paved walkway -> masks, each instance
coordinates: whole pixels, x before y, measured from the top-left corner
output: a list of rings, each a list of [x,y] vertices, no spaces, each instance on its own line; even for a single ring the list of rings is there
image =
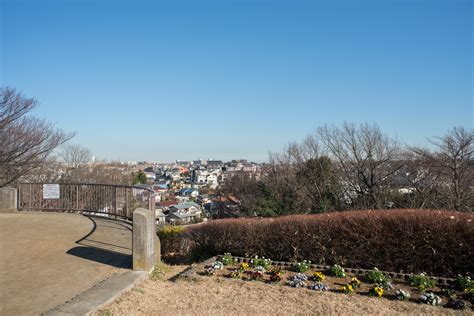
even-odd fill
[[[38,315],[74,297],[115,273],[120,273],[131,267],[131,226],[125,223],[99,218],[90,218],[75,214],[51,213],[18,213],[14,214],[0,214],[0,315]]]

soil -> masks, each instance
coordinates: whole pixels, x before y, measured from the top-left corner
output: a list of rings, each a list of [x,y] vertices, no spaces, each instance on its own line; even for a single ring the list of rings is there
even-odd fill
[[[340,293],[341,295],[340,287],[351,282],[353,276],[357,277],[361,282],[361,283],[351,294],[363,295],[368,296],[368,292],[374,286],[363,277],[347,274],[345,278],[332,277],[329,271],[318,269],[312,269],[312,270],[304,273],[308,278],[306,285],[308,286],[315,283],[312,279],[312,273],[317,271],[323,273],[325,277],[323,283],[329,286],[329,292]],[[406,301],[418,303],[422,294],[416,287],[410,286],[408,281],[400,279],[392,279],[393,289],[388,291],[384,291],[383,298],[386,299],[396,300],[395,292],[399,289],[406,291],[410,293],[410,299]],[[236,264],[231,266],[226,266],[221,270],[217,270],[215,276],[220,277],[231,278],[231,272],[237,268]],[[289,279],[298,273],[283,269],[282,270],[280,284],[287,284]],[[439,287],[429,288],[428,292],[432,292],[442,298],[445,304],[449,298],[442,292],[442,288]],[[242,273],[241,280],[256,282],[252,277],[252,268]],[[260,282],[271,284],[275,284],[269,280],[270,278],[267,272]],[[198,275],[206,276],[204,268],[197,270]],[[462,292],[457,291],[458,296],[462,296]],[[470,304],[466,301],[469,306]]]
[[[235,315],[291,315],[328,314],[414,314],[447,315],[455,314],[472,315],[472,310],[457,311],[441,307],[431,306],[410,301],[397,301],[390,294],[383,298],[367,297],[368,285],[363,285],[354,293],[349,295],[338,293],[334,291],[318,292],[303,288],[293,288],[286,285],[284,281],[276,284],[269,284],[263,281],[249,281],[242,279],[232,279],[227,276],[233,267],[227,267],[212,276],[200,276],[204,271],[204,265],[200,264],[192,268],[196,273],[187,274],[186,278],[180,277],[182,272],[190,266],[172,266],[159,278],[146,280],[111,304],[98,311],[96,315],[218,315],[226,314]],[[324,281],[332,290],[350,279],[342,279],[327,277]],[[294,272],[285,272],[284,279],[291,276]],[[409,288],[408,285],[397,285],[397,288]],[[412,298],[416,301],[416,295]]]

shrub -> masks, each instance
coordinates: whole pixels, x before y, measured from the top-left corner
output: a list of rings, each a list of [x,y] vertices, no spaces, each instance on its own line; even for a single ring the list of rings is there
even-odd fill
[[[395,296],[398,300],[406,300],[410,298],[410,293],[407,291],[405,291],[401,289],[400,289],[396,291]]]
[[[346,276],[344,268],[336,264],[330,268],[330,270],[331,274],[336,277],[342,278]]]
[[[378,286],[375,286],[371,288],[368,293],[369,296],[381,297],[382,296],[384,292],[383,288]]]
[[[360,285],[361,283],[362,282],[355,277],[352,277],[351,279],[350,286],[351,284],[353,288],[358,288]]]
[[[320,282],[324,280],[325,279],[325,275],[323,273],[319,272],[314,272],[313,275],[313,280],[317,282]]]
[[[449,211],[419,210],[368,210],[360,211],[337,212],[313,215],[296,215],[273,218],[247,218],[216,220],[187,228],[185,237],[190,244],[193,253],[210,256],[230,252],[235,255],[242,256],[249,254],[257,254],[281,261],[297,261],[305,259],[317,264],[330,265],[337,263],[344,266],[370,269],[376,266],[382,270],[398,272],[419,273],[424,271],[432,275],[452,277],[456,275],[474,271],[474,246],[474,226],[472,222],[474,214]]]
[[[427,304],[435,306],[437,306],[441,305],[442,301],[440,297],[431,292],[421,295],[420,298],[421,302]]]
[[[277,274],[273,273],[270,276],[269,281],[275,283],[277,283],[281,281],[282,279],[281,274]]]
[[[458,275],[455,280],[454,284],[458,290],[462,291],[467,292],[471,289],[474,289],[474,281],[471,280],[470,276],[465,275],[467,276]]]
[[[367,281],[374,284],[382,284],[388,282],[390,282],[390,279],[383,274],[379,269],[375,267],[375,268],[367,273],[366,276]]]
[[[292,267],[293,271],[301,273],[308,271],[310,269],[311,261],[309,261],[303,260],[302,262],[298,262],[294,263]]]
[[[464,290],[465,298],[469,300],[474,301],[474,288],[472,288]]]
[[[230,276],[232,278],[236,279],[240,279],[242,275],[242,271],[239,269],[235,269],[231,271]]]
[[[456,298],[457,296],[457,295],[456,291],[452,288],[446,288],[442,289],[443,296],[444,295],[450,298]]]
[[[205,273],[207,276],[211,276],[215,274],[216,270],[213,266],[209,266],[205,268]]]
[[[367,273],[366,276],[367,281],[373,284],[375,284],[381,287],[386,290],[388,290],[392,288],[391,279],[383,274],[382,272],[375,267],[375,268]]]
[[[230,265],[236,262],[236,260],[232,257],[231,253],[225,253],[223,257],[221,258],[221,262],[225,265]]]
[[[322,291],[328,291],[329,289],[329,287],[325,284],[321,282],[317,282],[313,284],[310,287],[311,290]]]
[[[245,262],[241,262],[243,263],[240,263],[239,268],[239,270],[244,271],[248,269],[249,269],[249,264]]]
[[[187,241],[185,237],[185,228],[181,226],[176,226],[166,225],[157,231],[157,235],[160,240],[161,252],[164,260],[167,260],[168,258],[177,254],[187,254],[186,243]]]
[[[290,278],[288,284],[292,287],[302,287],[306,286],[307,277],[305,274],[299,273]]]
[[[263,257],[259,258],[260,257],[256,256],[250,260],[251,265],[254,267],[260,266],[266,268],[264,269],[268,269],[271,265],[271,260],[267,258]]]
[[[421,274],[411,276],[409,280],[411,286],[416,286],[421,292],[425,292],[428,289],[432,289],[435,285],[435,280],[429,277],[424,273],[419,273]]]
[[[460,300],[453,299],[449,299],[448,304],[447,302],[446,307],[451,308],[457,310],[462,310],[466,308],[466,304],[464,301]]]
[[[352,285],[350,284],[347,284],[343,285],[338,289],[342,292],[346,294],[349,294],[353,292],[354,290]]]
[[[275,267],[277,268],[273,268],[271,272],[270,270],[270,282],[272,282],[276,283],[281,281],[282,277],[281,278],[282,272],[280,267]]]
[[[251,278],[255,280],[261,280],[263,277],[266,271],[264,267],[260,266],[256,266],[252,272],[251,273]]]
[[[212,266],[215,270],[219,270],[223,269],[223,265],[224,266],[222,262],[220,261],[215,261],[212,265]]]

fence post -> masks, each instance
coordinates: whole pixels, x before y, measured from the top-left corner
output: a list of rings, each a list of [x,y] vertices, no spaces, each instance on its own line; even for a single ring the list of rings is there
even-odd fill
[[[113,204],[114,214],[117,214],[117,187],[114,187],[114,193]],[[114,217],[117,218],[117,216]]]
[[[17,211],[18,201],[18,194],[17,189],[7,187],[9,188],[0,188],[0,213],[13,213]]]
[[[155,245],[156,232],[155,219],[155,215],[152,211],[142,208],[138,208],[133,213],[133,224],[132,243],[133,247],[132,251],[133,259],[133,270],[137,270],[151,272],[156,264]]]
[[[76,185],[76,206],[75,210],[79,210],[80,209],[79,206],[79,185]]]

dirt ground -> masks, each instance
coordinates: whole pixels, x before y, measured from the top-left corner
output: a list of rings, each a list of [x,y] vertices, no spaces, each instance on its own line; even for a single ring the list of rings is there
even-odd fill
[[[0,315],[38,315],[74,297],[115,273],[123,273],[131,264],[131,230],[121,223],[98,218],[91,219],[81,215],[56,213],[17,213],[13,214],[0,214]]]
[[[414,314],[447,315],[460,313],[449,309],[407,302],[396,301],[369,297],[356,294],[349,295],[327,292],[317,292],[300,288],[293,288],[282,285],[271,285],[262,283],[212,277],[204,277],[188,279],[175,278],[175,275],[184,270],[187,266],[172,266],[169,271],[159,280],[147,280],[142,283],[100,311],[95,315],[234,315],[282,315],[347,314]],[[462,314],[471,315],[469,311]]]

